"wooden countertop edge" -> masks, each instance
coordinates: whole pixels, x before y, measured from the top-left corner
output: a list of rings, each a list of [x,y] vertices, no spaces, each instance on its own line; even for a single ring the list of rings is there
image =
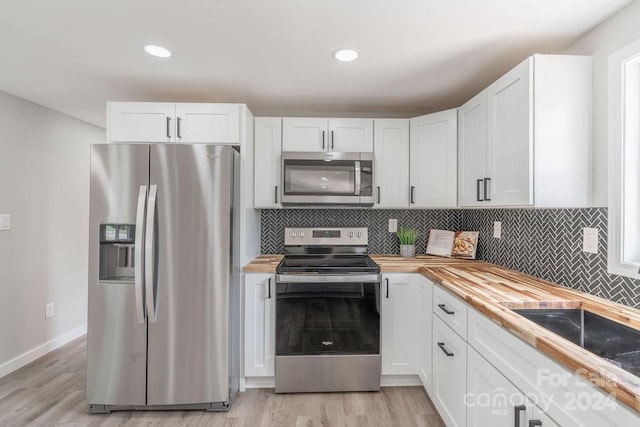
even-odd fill
[[[540,301],[538,307],[557,308],[583,308],[615,321],[640,329],[640,311],[622,305],[536,278],[532,276],[482,261],[458,260],[425,256],[406,259],[391,255],[371,255],[373,259],[381,265],[381,273],[419,273],[436,283],[486,316],[570,370],[578,374],[640,414],[640,378],[614,365],[561,337],[513,312],[511,308],[535,308],[536,303],[528,303],[521,307],[515,302],[492,300],[479,293],[474,287],[473,281],[486,276],[486,283],[499,283],[495,279],[516,283],[534,292],[553,295],[553,301]],[[243,268],[243,272],[273,274],[283,255],[260,255]]]

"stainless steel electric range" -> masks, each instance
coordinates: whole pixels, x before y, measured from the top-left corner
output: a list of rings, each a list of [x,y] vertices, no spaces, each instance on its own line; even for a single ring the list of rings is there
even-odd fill
[[[276,334],[275,385],[277,393],[333,391],[379,391],[381,371],[380,346],[380,268],[367,254],[368,233],[366,228],[285,228],[285,256],[276,269]]]

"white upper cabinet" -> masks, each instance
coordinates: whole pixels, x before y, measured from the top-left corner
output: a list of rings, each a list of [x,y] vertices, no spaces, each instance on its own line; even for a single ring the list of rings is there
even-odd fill
[[[374,152],[373,127],[373,119],[329,119],[329,137],[330,137],[328,150],[336,152]]]
[[[180,103],[176,105],[176,135],[177,141],[187,143],[239,143],[240,117],[240,109],[238,105],[232,104],[183,103]]]
[[[458,109],[458,206],[478,206],[484,204],[482,189],[486,175],[487,110],[487,91],[485,89]]]
[[[374,207],[383,208],[407,208],[409,204],[409,174],[407,168],[409,161],[409,119],[374,119],[375,180],[377,187],[374,191]]]
[[[315,118],[283,118],[283,142],[282,147],[283,151],[321,152],[325,151],[348,152],[373,152],[373,119],[337,119]]]
[[[410,208],[432,208],[455,207],[457,203],[457,109],[444,111],[410,119]]]
[[[176,128],[175,113],[175,103],[109,102],[107,102],[107,139],[111,142],[128,142],[163,143],[175,141]]]
[[[533,111],[532,86],[533,60],[529,58],[488,87],[487,91],[489,118],[487,125],[487,155],[486,155],[488,190],[490,197],[484,197],[495,205],[533,205],[533,180],[531,176],[533,169],[533,149],[532,145]]]
[[[584,207],[589,205],[590,184],[589,173],[589,152],[591,133],[591,58],[587,56],[553,55],[534,55],[518,65],[460,108],[459,122],[459,206],[480,206]]]
[[[256,117],[254,121],[255,145],[254,204],[254,208],[280,208],[280,190],[282,139],[282,118]]]
[[[282,130],[283,134],[282,143],[282,151],[296,151],[321,152],[327,150],[327,128],[328,124],[327,119],[321,118],[282,118]]]
[[[234,104],[188,103],[181,104],[169,103],[124,102],[108,102],[107,107],[107,140],[111,142],[123,142],[166,143],[171,142],[194,143],[223,143],[238,144],[240,140],[240,105]]]

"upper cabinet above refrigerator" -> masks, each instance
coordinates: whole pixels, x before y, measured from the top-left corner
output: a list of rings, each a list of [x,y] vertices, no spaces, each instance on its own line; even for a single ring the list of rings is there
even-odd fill
[[[312,118],[283,118],[282,151],[331,152],[373,152],[373,119],[354,119],[348,118],[342,119]]]
[[[107,142],[158,143],[219,143],[238,144],[240,140],[240,104],[190,103],[117,102],[108,102],[107,107]]]

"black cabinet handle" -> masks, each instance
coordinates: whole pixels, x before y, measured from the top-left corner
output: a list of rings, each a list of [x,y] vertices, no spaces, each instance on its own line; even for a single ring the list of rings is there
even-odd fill
[[[268,281],[268,299],[271,299],[271,278],[269,278]]]
[[[520,418],[520,414],[521,412],[526,410],[526,406],[524,405],[516,405],[515,407],[514,405],[515,416],[514,423],[514,427],[520,427],[521,425]]]
[[[541,425],[543,425],[541,421],[542,420],[530,420],[529,423],[529,427],[543,426]]]
[[[453,357],[454,355],[454,353],[448,351],[445,347],[445,343],[443,342],[439,342],[437,343],[440,348],[445,354],[448,357]]]
[[[410,202],[411,204],[415,204],[414,198],[414,194],[415,186],[411,186],[410,189]]]
[[[322,134],[322,148],[324,151],[325,147],[325,132],[323,129]]]
[[[484,178],[484,184],[483,188],[484,192],[484,201],[491,201],[491,199],[486,196],[490,193],[488,193],[488,185],[492,179],[487,177],[488,178]]]
[[[451,311],[446,308],[445,304],[438,304],[438,307],[448,315],[453,315],[454,313],[454,311]]]
[[[170,129],[170,124],[171,118],[167,116],[166,119],[166,134],[167,138],[171,138]]]
[[[384,280],[386,280],[386,297],[388,300],[389,296],[389,280],[388,278]]]
[[[334,142],[334,132],[332,129],[331,134],[331,149],[333,150],[335,145]]]
[[[380,186],[378,186],[377,189],[377,203],[380,204],[381,200],[380,190]]]
[[[177,119],[177,136],[180,140],[182,138],[181,133],[181,122],[182,120],[179,116]]]
[[[275,186],[274,194],[275,204],[279,203],[278,202],[278,186]]]
[[[480,188],[484,180],[481,178],[482,179],[477,179],[476,194],[477,196],[476,201],[480,201],[479,202],[483,201],[483,199],[480,195]]]

